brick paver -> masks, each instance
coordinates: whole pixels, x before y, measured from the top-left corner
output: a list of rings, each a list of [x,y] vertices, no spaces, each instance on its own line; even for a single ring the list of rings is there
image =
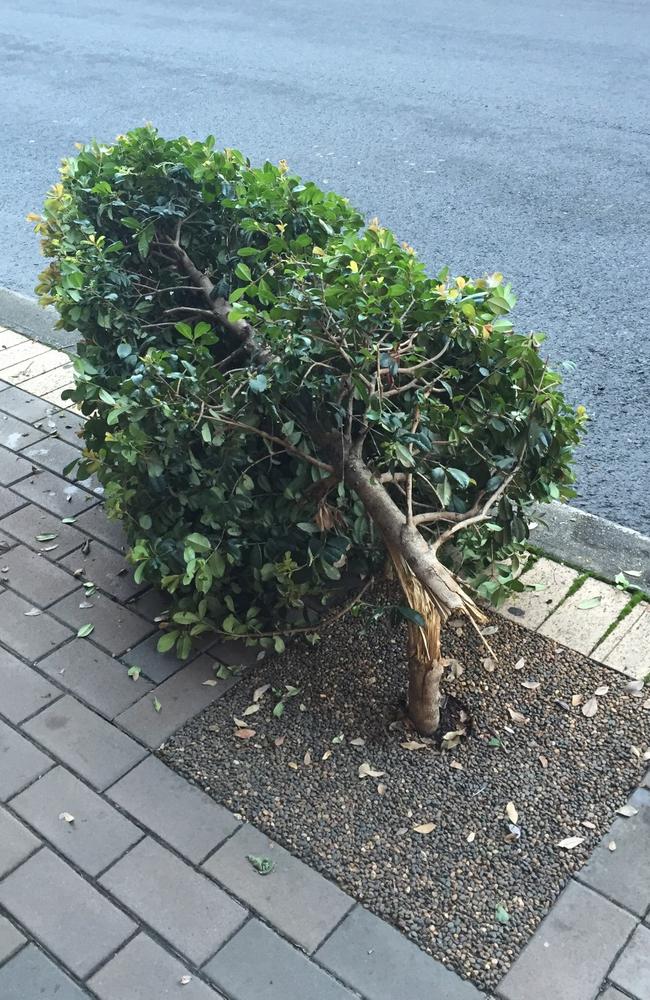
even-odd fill
[[[6,801],[32,781],[50,768],[53,764],[52,760],[29,741],[6,724],[0,721],[0,801]]]
[[[4,644],[24,658],[33,661],[42,657],[71,637],[73,632],[45,612],[35,615],[29,613],[40,610],[33,604],[9,590],[0,595],[0,622],[2,622],[2,640]],[[11,551],[4,555],[11,555]]]
[[[562,644],[579,651],[586,655],[595,647],[607,629],[616,619],[618,615],[629,602],[629,595],[599,580],[589,578],[581,587],[562,604],[539,628],[540,634],[547,636]],[[596,606],[585,609],[580,607],[584,602],[600,599]]]
[[[47,434],[42,430],[38,429],[27,423],[7,414],[0,412],[0,445],[13,451],[20,451],[26,447],[44,438]]]
[[[0,883],[0,903],[13,916],[71,971],[79,977],[85,977],[127,939],[136,929],[134,923],[69,866],[47,848],[43,848]]]
[[[191,975],[186,967],[145,934],[140,934],[131,941],[90,980],[89,985],[100,1000],[164,1000],[178,996],[184,1000],[217,1000],[218,994],[195,974]]]
[[[40,845],[40,841],[21,823],[16,819],[4,808],[0,805],[0,877],[28,858]]]
[[[87,639],[77,638],[72,642],[65,645],[39,662],[39,668],[67,689],[111,720],[148,692],[153,686],[146,678],[140,677],[135,680],[128,676],[127,668],[123,663],[104,652]]]
[[[130,738],[68,694],[26,723],[23,728],[61,761],[90,782],[96,788],[103,789],[115,781],[145,756],[144,750]]]
[[[125,551],[127,544],[126,536],[121,522],[109,519],[106,514],[103,505],[99,504],[79,516],[76,523],[76,527],[105,543],[120,551]]]
[[[629,617],[630,621],[626,629],[626,618],[611,635],[612,643],[610,648],[598,647],[595,653],[595,658],[600,659],[608,666],[636,679],[644,679],[650,672],[650,604],[644,602],[636,607]]]
[[[13,511],[22,506],[23,502],[18,494],[10,489],[2,486],[0,486],[0,518],[2,518]]]
[[[109,789],[106,794],[125,811],[195,864],[199,863],[238,828],[239,823],[230,812],[153,756],[149,756]]]
[[[87,554],[82,552],[70,555],[62,560],[61,564],[72,571],[79,567],[83,568],[85,579],[92,580],[98,588],[120,601],[126,601],[146,589],[146,584],[136,584],[133,579],[133,570],[122,555],[98,540],[92,540]]]
[[[504,1000],[570,1000],[593,1000],[611,964],[635,927],[636,921],[632,915],[593,891],[572,881],[564,891],[500,985],[499,990]]]
[[[4,1000],[87,1000],[87,995],[59,968],[37,948],[30,943],[0,969],[0,997]]]
[[[0,648],[0,676],[1,680],[0,707],[0,714],[11,722],[18,724],[52,702],[63,693],[47,681],[34,670],[5,650]]]
[[[98,498],[94,494],[67,480],[47,471],[40,471],[17,483],[12,488],[17,494],[62,517],[75,516],[86,510],[93,504],[98,502]]]
[[[0,401],[0,410],[28,423],[44,422],[45,433],[51,432],[54,428],[48,427],[47,423],[54,411],[54,407],[46,401],[25,391],[18,387],[12,386],[6,389]]]
[[[80,458],[80,452],[76,447],[56,437],[48,437],[29,447],[22,449],[21,453],[29,460],[40,466],[44,467],[57,475],[61,475],[65,467],[72,462]]]
[[[246,911],[207,878],[197,873],[169,851],[148,838],[136,846],[101,877],[100,882],[114,897],[122,902],[191,962],[201,966],[246,919]]]
[[[650,907],[650,791],[640,788],[631,797],[630,802],[639,812],[630,818],[617,817],[612,826],[579,874],[580,880],[640,916],[644,916]],[[608,845],[614,840],[617,850],[611,852]]]
[[[3,563],[7,568],[3,575],[7,577],[8,584],[27,600],[44,609],[78,587],[78,581],[68,572],[44,558],[39,554],[21,544],[15,547],[3,557]]]
[[[268,1000],[353,1000],[353,995],[324,971],[316,966],[297,950],[257,920],[251,920],[205,967],[205,973],[234,1000],[252,1000],[257,997]]]
[[[8,486],[29,475],[32,471],[32,465],[19,454],[4,447],[0,446],[0,485]]]
[[[136,645],[152,631],[152,626],[122,605],[99,593],[87,597],[83,588],[79,589],[51,607],[52,614],[61,619],[76,632],[81,627],[88,624],[93,624],[92,641],[109,653],[119,655]],[[81,608],[80,604],[92,604],[91,608]]]
[[[33,504],[28,504],[0,520],[0,529],[49,559],[56,561],[82,545],[87,537],[72,525],[62,523],[61,517],[44,510]],[[52,535],[56,537],[39,540],[40,535]]]
[[[275,925],[279,930],[309,953],[314,951],[354,905],[354,900],[341,891],[338,887],[297,859],[252,826],[245,825],[203,865],[204,869],[245,903]],[[267,857],[274,863],[274,869],[270,877],[261,876],[248,861],[248,855]]]
[[[542,589],[515,594],[508,598],[501,610],[503,615],[532,629],[537,629],[557,606],[579,575],[575,570],[544,558],[539,558],[532,568],[520,577],[522,582],[528,585],[539,585]]]
[[[154,692],[161,709],[156,712],[152,696],[146,696],[119,716],[116,721],[125,729],[150,747],[156,748],[186,721],[219,697],[237,681],[234,677],[224,680],[218,679],[215,686],[207,686],[204,681],[215,679],[215,661],[207,655],[202,655],[156,688]]]
[[[49,411],[45,419],[41,421],[32,421],[36,426],[40,425],[49,432],[78,449],[83,449],[85,445],[82,437],[79,436],[79,431],[83,429],[85,421],[79,416],[67,410],[59,408],[46,400],[41,401],[48,406]]]
[[[393,1000],[397,997],[440,996],[450,1000],[479,1000],[481,995],[472,984],[461,980],[445,967],[428,956],[397,931],[369,912],[357,905],[316,953],[316,960],[369,1000]]]
[[[134,647],[122,659],[125,664],[129,666],[134,664],[140,667],[145,675],[158,685],[187,665],[192,659],[196,658],[196,654],[190,656],[188,660],[182,661],[177,658],[174,652],[160,653],[157,649],[157,644],[161,634],[159,631]]]
[[[69,771],[59,766],[50,771],[11,801],[11,808],[37,830],[42,837],[89,875],[96,875],[105,869],[144,836],[138,828]],[[62,812],[74,817],[71,822],[61,818]]]
[[[0,916],[0,964],[16,952],[26,941],[25,937],[19,931],[7,918]],[[1,981],[1,969],[0,971],[0,983]]]
[[[650,1000],[650,927],[638,926],[630,942],[618,960],[609,977],[613,983],[625,990],[639,1000]]]

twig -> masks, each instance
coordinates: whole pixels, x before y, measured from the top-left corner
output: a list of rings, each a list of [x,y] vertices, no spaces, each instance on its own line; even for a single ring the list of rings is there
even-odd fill
[[[252,433],[278,445],[288,452],[295,455],[305,461],[330,474],[334,474],[335,470],[333,466],[321,461],[293,446],[285,440],[252,425],[229,419],[213,413],[207,419],[223,424],[234,429],[238,429],[248,433]]]

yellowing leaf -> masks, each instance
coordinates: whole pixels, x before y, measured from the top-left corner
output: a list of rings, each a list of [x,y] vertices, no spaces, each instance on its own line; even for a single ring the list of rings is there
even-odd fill
[[[400,746],[405,749],[412,751],[422,749],[427,747],[427,744],[414,740],[410,740],[401,743]]]
[[[368,762],[364,762],[359,766],[358,775],[361,779],[368,777],[377,778],[384,776],[385,772],[373,769]]]
[[[254,703],[258,702],[269,689],[270,689],[271,685],[267,683],[256,688],[253,694],[253,699],[252,699]]]
[[[506,815],[512,824],[518,824],[518,812],[513,801],[507,803],[505,810]]]
[[[246,740],[251,738],[256,735],[256,731],[249,728],[244,727],[242,728],[238,728],[234,731],[234,735],[239,738]]]
[[[359,269],[358,264],[355,260],[351,260],[348,265],[349,270],[353,273],[357,273]]]
[[[471,831],[468,835],[466,839],[469,844],[473,843],[476,837],[476,835],[475,831]]]
[[[435,824],[430,822],[429,823],[419,824],[413,826],[413,831],[424,835],[430,834],[435,828]]]
[[[253,703],[246,708],[242,713],[244,717],[254,714],[260,710],[261,706],[259,703]]]
[[[557,843],[556,847],[566,850],[572,850],[574,849],[584,842],[584,838],[577,836],[571,836],[561,840],[561,841]]]
[[[507,710],[510,717],[513,722],[518,725],[523,725],[527,724],[528,720],[523,714],[516,710],[510,705],[506,705]]]

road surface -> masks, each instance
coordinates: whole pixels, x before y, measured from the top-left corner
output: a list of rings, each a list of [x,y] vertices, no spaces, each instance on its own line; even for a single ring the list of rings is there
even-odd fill
[[[592,417],[588,438],[578,457],[580,506],[650,534],[650,365],[649,296],[650,4],[645,0],[455,0],[365,0],[241,0],[237,3],[159,0],[3,0],[0,12],[0,285],[31,293],[40,264],[36,241],[23,217],[39,207],[61,156],[72,152],[74,141],[111,137],[149,120],[167,134],[216,135],[220,144],[240,147],[254,160],[286,158],[294,170],[346,195],[369,216],[376,215],[416,248],[433,268],[448,262],[455,274],[502,270],[520,294],[516,315],[520,329],[545,329],[552,362],[574,361],[578,368],[566,378],[570,398],[584,403]]]

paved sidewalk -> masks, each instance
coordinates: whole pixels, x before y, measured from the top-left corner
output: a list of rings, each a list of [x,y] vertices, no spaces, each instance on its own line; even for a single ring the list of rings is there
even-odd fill
[[[235,683],[215,677],[221,662],[233,662],[233,649],[217,643],[197,652],[187,665],[154,649],[164,602],[155,592],[134,584],[124,561],[122,531],[104,516],[96,483],[73,484],[59,474],[83,444],[76,435],[83,422],[72,410],[54,406],[70,377],[69,357],[0,328],[0,458],[0,999],[5,1000],[160,1000],[177,996],[183,1000],[353,1000],[388,1000],[403,995],[462,1000],[479,1000],[480,994],[332,884],[168,768],[151,754],[169,735]],[[270,857],[275,866],[270,878],[256,872],[246,856]],[[133,664],[142,670],[136,680],[127,673]]]
[[[70,379],[69,357],[0,327],[0,1000],[161,1000],[165,998],[252,1000],[394,1000],[406,996],[437,1000],[479,1000],[480,994],[322,877],[170,770],[150,752],[236,682],[215,676],[221,662],[241,661],[244,655],[218,642],[197,651],[187,665],[154,649],[165,605],[161,596],[134,583],[124,561],[122,529],[105,518],[96,482],[71,483],[59,471],[78,453],[81,416],[56,404]],[[583,870],[570,883],[499,988],[503,1000],[650,1000],[650,781],[632,797],[635,816],[619,820]],[[636,595],[541,558],[526,577],[539,588],[510,602],[503,613],[637,680],[650,671],[650,610]],[[247,856],[272,858],[273,875],[259,875]]]

